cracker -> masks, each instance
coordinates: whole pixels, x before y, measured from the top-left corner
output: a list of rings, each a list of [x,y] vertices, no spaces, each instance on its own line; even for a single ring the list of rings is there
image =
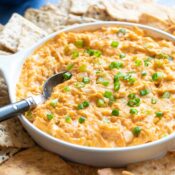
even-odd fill
[[[164,30],[167,30],[169,25],[169,23],[163,20],[160,20],[154,16],[151,15],[147,13],[142,13],[139,20],[139,23],[145,24],[150,26]]]
[[[55,32],[56,31],[60,29],[60,26],[64,26],[66,22],[67,18],[68,17],[63,14],[61,14],[59,10],[57,12],[56,10],[52,8],[48,8],[48,10],[42,10],[28,9],[25,13],[25,18],[26,18],[32,22],[36,25],[44,30],[49,33]]]
[[[1,71],[0,72],[0,106],[1,106],[5,105],[9,103],[9,98],[8,93],[7,86],[3,77],[3,75]]]
[[[74,163],[70,162],[69,161],[69,165],[78,173],[76,174],[83,175],[98,175],[97,170],[98,169],[90,166]]]
[[[32,140],[24,130],[20,122],[19,122],[18,118],[13,118],[8,120],[7,120],[0,123],[0,146],[3,147],[9,147],[24,148],[31,147],[35,144],[34,143]]]
[[[119,3],[115,3],[117,2],[114,0],[104,0],[103,2],[105,7],[106,7],[107,12],[113,19],[118,20],[129,21],[134,22],[138,22],[139,20],[139,12],[135,10],[128,8],[124,7],[123,4]]]
[[[103,20],[105,21],[114,19],[107,13],[105,6],[104,8],[104,5],[90,5],[86,13],[85,15],[84,13],[84,16],[92,18],[99,20]]]
[[[36,43],[39,39],[44,37],[46,34],[43,30],[39,28],[29,21],[25,19],[21,16],[15,13],[16,14],[13,14],[9,21],[6,25],[3,30],[0,34],[0,44],[13,52],[16,52],[23,49],[28,47],[30,45]],[[27,41],[23,38],[28,38],[28,43],[25,42]]]
[[[66,25],[79,24],[83,23],[94,22],[99,21],[93,18],[89,18],[87,17],[74,15],[70,14],[68,17],[67,22],[66,20]]]
[[[70,13],[71,4],[72,4],[71,0],[60,0],[58,6],[57,6],[60,11],[64,14],[66,15]]]
[[[123,174],[123,169],[118,169],[104,168],[106,169],[102,169],[98,170],[98,175],[125,175],[127,174]],[[129,174],[128,173],[128,175],[129,175]]]
[[[71,167],[58,156],[52,153],[46,151],[38,147],[35,147],[28,149],[17,154],[0,166],[0,174],[7,175],[78,175]]]
[[[118,174],[125,175],[174,175],[175,173],[175,153],[168,153],[166,156],[160,159],[156,160],[151,160],[139,163],[132,164],[127,166],[126,168],[122,169],[113,169],[109,168],[98,170],[98,174],[101,175],[120,175]]]
[[[0,164],[1,164],[7,160],[20,150],[21,149],[15,148],[0,148]]]

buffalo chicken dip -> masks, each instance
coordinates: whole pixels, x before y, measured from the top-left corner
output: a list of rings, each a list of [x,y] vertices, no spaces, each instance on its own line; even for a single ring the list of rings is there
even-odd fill
[[[35,109],[25,113],[26,118],[32,122],[37,127],[43,131],[59,139],[75,144],[93,147],[122,147],[142,144],[154,141],[166,136],[175,131],[175,50],[174,43],[163,39],[155,39],[151,37],[141,29],[135,28],[130,29],[117,27],[108,27],[93,31],[73,32],[61,33],[41,46],[30,56],[26,60],[23,66],[19,82],[17,85],[17,98],[21,99],[29,96],[41,94],[44,82],[51,76],[63,70],[69,71],[64,74],[65,82],[56,86],[50,98],[43,104],[36,107]]]

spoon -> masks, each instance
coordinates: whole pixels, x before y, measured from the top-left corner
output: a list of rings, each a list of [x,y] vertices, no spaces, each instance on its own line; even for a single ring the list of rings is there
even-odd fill
[[[36,96],[32,96],[20,101],[10,104],[0,108],[0,121],[6,120],[10,118],[14,117],[14,115],[25,112],[36,107],[37,105],[42,103],[51,96],[53,89],[55,86],[65,81],[70,79],[72,76],[73,75],[69,72],[63,71],[64,72],[60,72],[47,79],[45,83],[44,82],[43,90],[43,94],[41,95]]]

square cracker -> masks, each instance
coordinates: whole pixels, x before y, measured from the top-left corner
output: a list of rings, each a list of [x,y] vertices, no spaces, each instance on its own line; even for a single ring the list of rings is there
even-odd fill
[[[78,175],[69,165],[58,156],[52,153],[46,151],[41,148],[37,147],[33,147],[33,148],[28,149],[17,154],[0,166],[0,174],[7,175]]]
[[[32,23],[21,16],[15,13],[14,13],[7,24],[6,24],[4,28],[0,34],[0,45],[8,49],[13,52],[16,52],[23,49],[28,47],[35,43],[40,39],[44,37],[47,34],[43,30],[39,28]]]
[[[67,16],[64,15],[66,14],[62,14],[57,7],[56,7],[49,5],[44,7],[40,10],[32,9],[28,9],[25,13],[25,18],[29,20],[35,24],[37,26],[41,28],[47,32],[50,33],[54,32],[60,29],[60,26],[64,26],[67,20]]]

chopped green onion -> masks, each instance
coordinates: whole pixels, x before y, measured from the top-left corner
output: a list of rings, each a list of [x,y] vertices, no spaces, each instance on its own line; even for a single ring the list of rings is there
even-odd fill
[[[76,84],[75,82],[75,87],[77,88],[81,88],[85,87],[85,83],[81,82],[77,82]]]
[[[138,106],[140,105],[140,99],[138,98],[133,98],[135,99],[130,99],[127,104],[127,105],[131,107]]]
[[[123,63],[121,62],[111,62],[111,64],[109,66],[110,69],[118,68],[117,69],[123,68]]]
[[[131,108],[130,110],[130,114],[136,115],[137,113],[138,115],[138,110],[134,108]]]
[[[88,84],[90,82],[90,78],[88,77],[83,77],[83,81],[82,79],[83,83]]]
[[[136,60],[135,63],[136,66],[141,66],[142,62],[142,60]]]
[[[146,60],[144,60],[144,64],[147,68],[150,64],[150,62]]]
[[[132,93],[128,95],[129,100],[130,99],[134,99],[136,96],[136,94],[134,93]]]
[[[82,40],[78,40],[75,42],[75,46],[79,48],[82,48],[84,45],[84,41]]]
[[[167,91],[163,93],[162,98],[170,98],[171,95],[170,92]]]
[[[94,50],[90,49],[87,49],[86,52],[91,56],[95,55],[94,54]]]
[[[89,106],[89,102],[87,101],[82,102],[84,103],[78,104],[78,108],[77,106],[78,110],[80,110],[86,108]]]
[[[111,114],[114,116],[119,116],[119,110],[117,109],[113,109]]]
[[[120,87],[120,82],[114,82],[114,91],[119,91]]]
[[[84,109],[84,107],[82,103],[80,105],[79,103],[77,109],[79,110]]]
[[[114,82],[119,81],[119,79],[124,77],[124,74],[120,72],[118,72],[114,77]]]
[[[105,105],[105,101],[102,99],[98,99],[97,102],[97,106],[100,107],[104,107]]]
[[[133,76],[131,74],[127,74],[123,76],[123,80],[125,80],[129,81],[129,79]]]
[[[70,64],[66,67],[66,71],[67,69],[68,71],[72,69],[74,66],[74,64]]]
[[[72,120],[70,116],[66,116],[65,119],[65,120],[67,123],[71,123]]]
[[[141,96],[145,96],[145,95],[149,94],[149,90],[147,89],[143,89],[145,90],[140,90],[140,94]]]
[[[136,78],[132,77],[130,79],[129,77],[128,83],[130,84],[134,84],[136,80]]]
[[[138,136],[139,135],[141,131],[141,127],[137,126],[135,127],[134,127],[132,131],[134,135],[134,136]]]
[[[156,56],[160,59],[168,59],[169,57],[170,56],[164,53],[160,53]]]
[[[50,120],[54,118],[54,115],[50,113],[51,114],[47,114],[47,119]]]
[[[100,53],[102,52],[98,50],[88,49],[85,51],[91,56],[100,57],[102,53]]]
[[[126,54],[124,53],[120,53],[119,56],[121,59],[126,57]]]
[[[162,72],[157,72],[152,75],[152,80],[155,81],[162,79],[163,75]]]
[[[83,117],[80,117],[78,121],[79,121],[80,124],[84,123],[86,119],[86,118],[82,116]]]
[[[85,108],[89,106],[89,102],[87,101],[85,101],[82,103],[84,107]]]
[[[146,71],[142,71],[141,74],[142,76],[146,76],[147,74],[147,72]]]
[[[123,33],[121,34],[125,35],[126,33],[126,29],[122,28],[118,30],[117,34]]]
[[[69,92],[70,91],[70,87],[69,86],[65,86],[64,89],[65,92]]]
[[[80,73],[81,72],[83,72],[87,71],[87,65],[86,64],[82,64],[79,68]]]
[[[131,77],[133,76],[129,73],[127,73],[127,74],[123,76],[123,80],[129,81],[127,82],[132,85],[133,84],[135,83],[136,79],[137,78]]]
[[[53,99],[50,103],[50,104],[52,107],[56,107],[57,103],[58,103],[58,99]]]
[[[65,80],[69,80],[72,76],[73,75],[69,72],[67,72],[63,74],[64,81]]]
[[[157,115],[155,116],[161,119],[163,115],[163,112],[156,112],[155,114]]]
[[[109,99],[113,97],[113,95],[111,91],[105,91],[104,96],[104,97],[109,98]]]
[[[77,51],[73,51],[72,54],[72,58],[74,59],[78,57],[79,56],[79,52]]]
[[[152,104],[156,104],[157,103],[157,99],[153,98],[152,97],[151,102]]]
[[[102,55],[101,51],[96,50],[94,53],[94,56],[99,57]]]
[[[117,41],[112,41],[111,44],[112,47],[117,48],[119,46],[119,42]]]
[[[97,83],[101,84],[105,86],[108,86],[109,85],[109,81],[105,80],[104,78],[100,77],[99,79],[98,77]]]

